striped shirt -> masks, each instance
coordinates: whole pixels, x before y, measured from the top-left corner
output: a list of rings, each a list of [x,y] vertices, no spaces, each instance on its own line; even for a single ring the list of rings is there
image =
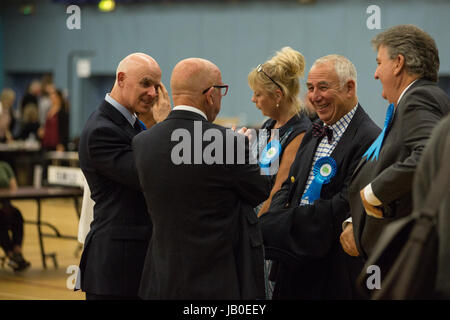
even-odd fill
[[[348,126],[352,119],[357,109],[358,103],[354,108],[345,115],[335,123],[328,127],[333,131],[333,135],[331,144],[328,143],[328,137],[323,137],[316,150],[307,182],[302,197],[307,191],[314,177],[313,170],[315,164],[317,160],[323,157],[330,156],[334,150]],[[307,205],[311,203],[305,199],[300,199],[300,205]]]

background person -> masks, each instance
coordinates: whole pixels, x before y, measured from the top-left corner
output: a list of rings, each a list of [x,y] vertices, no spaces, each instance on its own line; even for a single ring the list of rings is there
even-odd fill
[[[44,150],[66,151],[67,147],[69,132],[69,123],[67,105],[66,101],[62,93],[59,89],[54,89],[49,94],[52,104],[47,114],[45,126],[38,131],[38,134],[42,141],[41,143]]]
[[[17,272],[22,271],[30,267],[31,263],[25,260],[22,254],[22,247],[24,232],[23,224],[24,222],[21,212],[7,200],[1,200],[0,205],[0,244],[8,258],[8,266]],[[17,190],[17,182],[13,170],[7,162],[0,161],[0,188],[4,189]]]
[[[20,105],[20,116],[23,114],[24,108],[27,104],[31,103],[37,105],[39,105],[39,101],[42,93],[42,86],[41,81],[40,81],[36,79],[32,81],[31,81],[23,97],[22,98]]]
[[[29,103],[24,107],[24,111],[22,115],[22,119],[20,123],[20,127],[19,132],[16,138],[20,140],[26,140],[34,136],[34,140],[38,138],[38,133],[40,126],[38,108],[35,104]]]
[[[0,95],[0,142],[11,142],[13,139],[13,134],[12,134],[16,122],[13,111],[13,107],[16,96],[14,90],[8,88],[4,88]]]

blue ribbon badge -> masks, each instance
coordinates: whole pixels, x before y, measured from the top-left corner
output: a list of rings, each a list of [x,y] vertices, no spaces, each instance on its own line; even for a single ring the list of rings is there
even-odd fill
[[[386,114],[384,126],[383,130],[377,138],[365,153],[362,158],[366,157],[366,160],[369,161],[378,160],[379,155],[385,135],[388,127],[392,120],[394,112],[394,104],[391,103],[388,108]],[[371,159],[369,158],[372,157]]]
[[[322,157],[316,161],[315,165],[313,169],[314,178],[309,187],[307,191],[303,196],[302,199],[306,200],[310,203],[313,203],[316,199],[320,198],[321,191],[323,184],[328,184],[331,180],[337,173],[337,165],[335,160],[331,157]]]
[[[260,159],[259,164],[265,175],[270,175],[270,168],[272,163],[276,160],[277,160],[280,155],[281,151],[281,145],[279,141],[277,140],[271,140],[262,151]],[[278,169],[278,165],[277,168],[275,169]]]

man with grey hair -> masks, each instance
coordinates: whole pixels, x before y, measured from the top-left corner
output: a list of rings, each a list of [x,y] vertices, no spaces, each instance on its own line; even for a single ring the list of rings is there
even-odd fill
[[[365,259],[371,254],[381,232],[386,225],[396,219],[409,215],[412,210],[412,183],[416,168],[432,130],[442,117],[450,111],[450,100],[446,93],[436,85],[439,66],[438,50],[434,41],[427,33],[412,25],[397,25],[379,34],[371,41],[377,52],[375,78],[380,80],[383,88],[382,95],[389,103],[385,123],[385,127],[375,143],[367,150],[353,175],[349,192],[349,199],[352,221],[345,226],[341,238],[342,247],[350,256],[360,256]]]
[[[289,178],[284,182],[280,190],[275,194],[269,211],[261,217],[266,259],[274,260],[270,278],[275,281],[273,299],[353,299],[356,294],[353,287],[354,281],[363,264],[360,259],[347,256],[340,247],[339,240],[343,221],[347,218],[349,209],[347,199],[348,182],[363,153],[381,131],[365,112],[358,102],[356,91],[356,71],[354,65],[345,57],[338,55],[329,55],[316,60],[308,75],[307,86],[308,90],[307,98],[320,118],[305,135],[289,174]]]

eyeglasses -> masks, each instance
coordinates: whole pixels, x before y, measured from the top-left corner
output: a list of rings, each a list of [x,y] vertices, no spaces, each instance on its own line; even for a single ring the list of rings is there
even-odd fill
[[[226,85],[214,85],[210,87],[209,87],[202,92],[202,94],[205,94],[208,90],[212,88],[216,88],[220,89],[220,92],[221,96],[225,96],[226,95],[228,91],[228,87],[230,86]]]
[[[262,64],[259,64],[256,69],[258,71],[256,72],[261,72],[267,77],[275,84],[279,87],[282,92],[283,92],[283,90],[281,86],[274,80],[265,72],[264,71],[262,68]]]

